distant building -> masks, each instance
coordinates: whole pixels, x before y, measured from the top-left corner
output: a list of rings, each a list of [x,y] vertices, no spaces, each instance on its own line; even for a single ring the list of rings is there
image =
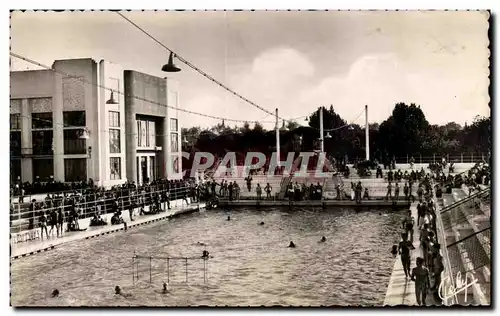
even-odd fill
[[[119,184],[129,180],[139,183],[160,178],[178,179],[182,177],[181,139],[178,115],[177,89],[171,80],[156,77],[129,70],[125,71],[118,65],[103,61],[98,63],[91,59],[56,60],[51,70],[17,71],[11,73],[10,128],[11,157],[10,161],[11,181],[48,181],[52,176],[55,181],[69,182],[80,181],[92,178],[97,184],[107,186]],[[67,77],[55,71],[62,72],[72,76]],[[113,93],[105,88],[110,88],[120,93]]]

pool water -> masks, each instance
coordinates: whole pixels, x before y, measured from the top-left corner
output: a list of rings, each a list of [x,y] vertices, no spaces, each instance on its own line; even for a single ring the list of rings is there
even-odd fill
[[[390,253],[392,245],[397,242],[398,228],[403,212],[373,210],[357,211],[350,209],[271,209],[254,210],[213,210],[189,214],[136,229],[63,245],[49,251],[13,261],[11,268],[11,301],[14,306],[260,306],[282,305],[286,306],[379,305],[383,303],[394,261]],[[207,272],[204,276],[204,261],[195,259],[187,263],[187,283],[185,261],[170,260],[167,276],[167,262],[153,257],[200,257],[204,249],[213,257],[207,261]],[[133,270],[132,261],[133,253],[146,257],[153,256],[151,263],[149,258],[137,260]],[[168,280],[170,293],[161,294],[162,283]],[[114,296],[115,285],[120,285],[125,296]],[[57,288],[61,295],[51,299],[50,293]],[[288,248],[289,241],[294,241],[296,248]],[[319,242],[323,235],[327,238],[326,243]]]

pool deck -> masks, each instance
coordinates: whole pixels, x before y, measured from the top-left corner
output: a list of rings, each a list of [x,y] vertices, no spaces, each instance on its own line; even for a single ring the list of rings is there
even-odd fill
[[[392,201],[380,200],[362,200],[360,204],[351,200],[317,200],[299,201],[277,200],[260,200],[255,199],[251,200],[237,200],[233,201],[225,200],[219,200],[219,206],[242,207],[273,207],[280,206],[287,207],[291,206],[298,207],[325,207],[336,206],[343,207],[341,206],[350,207],[386,207],[409,208],[410,206],[409,201],[403,200]]]
[[[80,240],[94,238],[112,233],[123,231],[125,230],[124,225],[112,225],[89,227],[90,218],[87,218],[79,220],[80,227],[88,229],[84,231],[74,232],[65,232],[62,238],[52,237],[48,239],[30,241],[19,243],[11,243],[11,260],[28,256],[53,249],[57,246],[68,243]],[[194,212],[206,207],[205,203],[193,203],[186,206],[173,207],[165,212],[154,215],[147,215],[139,216],[136,211],[134,221],[131,221],[128,214],[125,210],[122,217],[127,225],[127,230],[136,227],[152,223],[163,220],[167,220],[172,217],[184,213]],[[111,217],[111,214],[102,215],[106,220]]]
[[[397,255],[394,265],[393,271],[390,279],[384,302],[384,306],[395,306],[399,305],[412,306],[417,306],[414,282],[407,278],[406,279],[400,255]],[[421,251],[419,238],[420,234],[418,223],[415,222],[413,243],[415,250],[411,251],[411,262],[410,271],[416,266],[415,262],[417,257],[422,256]],[[417,208],[418,201],[411,204],[410,209],[415,220],[417,221],[418,217]],[[427,294],[427,305],[429,305],[431,295]]]

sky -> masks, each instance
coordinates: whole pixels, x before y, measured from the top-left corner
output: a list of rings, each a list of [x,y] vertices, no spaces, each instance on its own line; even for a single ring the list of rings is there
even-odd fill
[[[193,12],[189,11],[151,12],[122,12],[172,50],[248,99],[273,112],[277,107],[280,116],[305,125],[304,118],[321,106],[332,107],[348,122],[364,124],[364,117],[359,115],[366,104],[369,108],[369,123],[380,123],[388,118],[397,102],[420,104],[430,124],[471,123],[476,115],[489,116],[489,62],[488,15],[484,12],[402,11],[254,12]],[[231,119],[259,121],[267,128],[274,127],[274,118],[231,94],[177,60],[182,72],[166,74],[160,69],[168,60],[168,52],[114,12],[13,12],[11,19],[11,51],[46,65],[58,59],[85,58],[104,59],[131,69],[162,77],[168,76],[178,82],[180,107],[192,111]],[[221,121],[190,114],[180,114],[182,127],[198,126],[209,127]],[[11,70],[31,70],[39,67],[11,57]],[[224,122],[230,125],[243,123]]]

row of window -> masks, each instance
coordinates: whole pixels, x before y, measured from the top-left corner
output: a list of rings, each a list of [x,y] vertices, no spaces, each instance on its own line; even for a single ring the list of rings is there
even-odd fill
[[[82,130],[71,129],[69,130],[63,130],[63,141],[64,154],[70,155],[73,154],[87,154],[87,145],[86,140],[80,138],[81,132]],[[41,131],[32,131],[32,153],[35,155],[51,155],[53,152],[53,130],[43,130]],[[110,153],[117,154],[121,153],[121,135],[120,130],[110,129],[109,134],[109,143]],[[21,154],[21,131],[10,131],[10,143],[11,155],[18,156]],[[178,133],[171,133],[171,152],[179,152]]]
[[[86,111],[63,111],[63,121],[64,127],[86,127]],[[44,112],[42,113],[31,113],[32,123],[32,129],[51,129],[53,126],[53,112]],[[109,127],[120,128],[120,112],[114,111],[109,111],[108,115],[109,123]],[[147,131],[144,132],[144,135],[155,135],[155,125],[153,121],[146,121],[138,120],[138,131],[143,131],[144,127],[139,125],[140,122],[146,126]],[[14,114],[10,114],[10,130],[17,130],[21,129],[21,116],[18,112]],[[178,132],[178,119],[170,118],[170,127],[172,132]]]
[[[63,123],[64,127],[86,127],[86,116],[85,111],[63,111]],[[45,112],[43,113],[31,113],[32,123],[32,129],[49,129],[53,127],[53,112]],[[10,130],[16,130],[21,129],[21,115],[18,113],[14,114],[10,114]],[[120,113],[115,111],[109,111],[109,127],[120,127]]]
[[[63,111],[63,123],[64,127],[86,127],[86,120],[85,111]],[[32,129],[53,129],[53,112],[44,112],[42,113],[31,113],[32,125]],[[17,130],[21,129],[21,115],[18,113],[14,114],[10,114],[10,130]]]
[[[87,154],[86,141],[80,138],[83,129],[64,129],[64,154]],[[156,127],[154,121],[137,120],[138,140],[137,146],[140,148],[154,148],[156,145]],[[33,154],[42,154],[47,155],[52,153],[52,144],[53,132],[49,130],[32,131],[32,142]],[[20,126],[19,114],[11,114],[11,150],[19,156],[21,148],[21,135],[19,130]],[[121,153],[121,129],[109,128],[109,141],[110,153]],[[78,126],[85,126],[85,111],[72,111],[70,112],[64,112],[66,122],[78,123]],[[109,111],[109,127],[120,127],[120,112]],[[178,133],[171,133],[171,152],[179,152]],[[45,125],[45,120],[40,122],[34,120],[33,129],[48,129],[50,125]],[[33,113],[34,116],[48,118],[52,119],[52,113]],[[177,129],[177,119],[171,119],[171,130]],[[66,126],[77,126],[75,125],[65,125]]]
[[[65,158],[64,163],[65,181],[70,182],[81,181],[87,178],[87,158]],[[53,158],[49,158],[45,159],[32,159],[33,180],[38,180],[42,182],[47,182],[54,173]],[[121,159],[118,157],[112,157],[110,160],[110,180],[121,180]],[[11,159],[10,161],[11,181],[16,181],[21,175],[21,159]]]

